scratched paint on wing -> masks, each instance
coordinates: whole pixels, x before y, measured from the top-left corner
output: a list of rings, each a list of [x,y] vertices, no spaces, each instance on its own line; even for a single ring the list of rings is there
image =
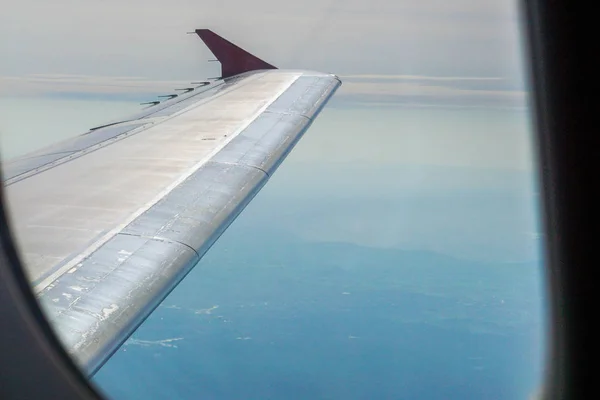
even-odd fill
[[[105,308],[102,309],[102,315],[100,316],[100,320],[102,321],[106,320],[109,316],[119,309],[119,306],[116,304],[111,304],[109,307]]]

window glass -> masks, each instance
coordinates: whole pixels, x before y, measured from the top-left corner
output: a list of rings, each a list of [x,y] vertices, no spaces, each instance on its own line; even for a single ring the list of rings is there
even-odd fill
[[[39,238],[22,234],[18,213],[24,197],[7,179],[13,160],[106,123],[128,120],[161,96],[222,73],[218,62],[198,37],[184,32],[206,27],[278,67],[335,73],[344,82],[276,173],[179,285],[91,379],[111,399],[337,398],[528,399],[541,394],[546,341],[543,242],[538,184],[519,16],[514,1],[372,1],[238,2],[145,1],[84,3],[63,0],[50,3],[27,0],[11,6],[11,13],[0,15],[0,34],[5,63],[0,64],[0,140],[8,208],[14,212],[13,227],[33,287],[53,285],[53,273],[38,273],[27,247]],[[110,196],[110,182],[90,182],[90,196]],[[77,239],[77,233],[57,230],[50,234],[64,235],[64,243]],[[40,197],[39,205],[50,212],[53,198]],[[59,182],[66,193],[73,189],[69,180]]]

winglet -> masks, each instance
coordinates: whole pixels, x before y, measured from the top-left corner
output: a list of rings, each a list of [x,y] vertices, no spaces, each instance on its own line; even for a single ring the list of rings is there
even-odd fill
[[[203,41],[221,64],[222,72],[220,77],[226,78],[249,71],[264,69],[276,69],[278,68],[258,58],[218,35],[208,29],[196,29],[195,32]]]

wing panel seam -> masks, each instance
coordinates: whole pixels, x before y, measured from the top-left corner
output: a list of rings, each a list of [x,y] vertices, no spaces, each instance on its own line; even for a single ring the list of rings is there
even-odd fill
[[[196,249],[195,249],[191,246],[183,242],[175,240],[160,236],[151,236],[131,233],[121,232],[117,234],[120,235],[136,237],[143,239],[153,240],[171,243],[178,244],[179,244],[188,248],[194,252],[198,258],[199,259],[200,259],[200,255],[198,253]]]

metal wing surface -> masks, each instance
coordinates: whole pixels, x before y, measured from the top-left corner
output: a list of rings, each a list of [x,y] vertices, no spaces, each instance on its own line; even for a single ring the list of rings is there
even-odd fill
[[[155,105],[126,120],[115,122],[3,164],[4,183],[12,224],[25,268],[47,316],[67,350],[90,376],[105,362],[193,267],[266,182],[306,130],[341,83],[335,75],[315,72],[276,69],[208,30],[196,30],[222,64],[222,77]]]

